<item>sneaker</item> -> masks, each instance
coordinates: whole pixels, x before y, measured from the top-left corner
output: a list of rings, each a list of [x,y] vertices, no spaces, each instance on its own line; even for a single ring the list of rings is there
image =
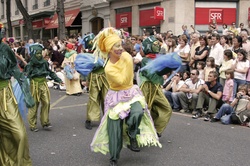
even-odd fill
[[[198,111],[196,114],[191,117],[194,119],[199,119],[197,118],[201,117],[201,115]]]
[[[87,120],[85,122],[85,128],[89,130],[92,130],[91,121]]]
[[[178,108],[173,108],[172,111],[175,112],[179,112],[181,110]]]
[[[52,125],[51,124],[47,124],[43,126],[43,129],[48,129],[52,128]]]
[[[130,138],[130,145],[127,145],[128,148],[132,151],[136,152],[140,152],[140,150],[138,146],[138,144],[136,138]]]
[[[213,122],[217,122],[221,120],[220,119],[214,118],[213,118],[209,121],[213,123]]]
[[[30,128],[30,130],[34,132],[38,132],[40,130],[38,128],[34,127],[35,128]]]
[[[195,115],[199,112],[197,110],[193,110],[192,113],[192,115]]]
[[[210,121],[211,119],[209,114],[207,114],[204,119],[204,121]]]
[[[159,133],[157,133],[157,136],[159,137],[163,136]]]

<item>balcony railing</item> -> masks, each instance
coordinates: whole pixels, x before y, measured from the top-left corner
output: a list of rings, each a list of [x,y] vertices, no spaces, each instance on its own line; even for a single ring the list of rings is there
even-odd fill
[[[32,8],[33,10],[38,9],[38,4],[34,4]]]
[[[50,0],[46,0],[44,3],[44,7],[49,6],[50,6]]]

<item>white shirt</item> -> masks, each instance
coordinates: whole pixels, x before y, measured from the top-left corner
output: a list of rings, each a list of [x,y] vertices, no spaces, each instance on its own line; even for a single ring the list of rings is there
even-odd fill
[[[248,69],[249,67],[249,62],[247,59],[244,63],[244,61],[238,61],[238,63],[236,67],[238,68],[236,69],[242,70],[247,67]],[[234,78],[242,80],[246,80],[246,72],[245,74],[237,72],[238,71],[234,71]],[[237,63],[236,62],[236,60],[234,60],[233,64]]]
[[[206,82],[204,80],[200,79],[198,79],[198,81],[194,83],[192,81],[189,77],[185,82],[185,83],[189,89],[197,89],[199,86],[204,84]],[[191,99],[192,97],[192,93],[186,93],[188,99]]]
[[[222,63],[223,58],[224,54],[224,50],[222,46],[218,43],[214,46],[212,46],[210,52],[209,57],[213,57],[215,60],[215,65],[216,65],[220,66]]]

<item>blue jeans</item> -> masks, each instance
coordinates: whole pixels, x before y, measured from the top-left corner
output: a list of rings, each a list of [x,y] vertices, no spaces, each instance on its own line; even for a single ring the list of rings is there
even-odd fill
[[[180,107],[180,103],[179,99],[177,95],[178,92],[176,92],[164,91],[164,94],[168,101],[169,101],[170,105],[173,109],[179,109]]]
[[[226,115],[230,115],[235,112],[234,111],[233,107],[232,107],[228,104],[223,104],[219,110],[215,117],[217,119],[221,119],[222,116]]]
[[[233,96],[236,97],[237,91],[239,85],[243,85],[246,84],[246,80],[242,80],[234,78],[234,83],[233,92]]]

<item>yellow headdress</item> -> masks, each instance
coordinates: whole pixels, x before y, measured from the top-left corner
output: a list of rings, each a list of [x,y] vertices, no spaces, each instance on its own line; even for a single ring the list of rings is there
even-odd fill
[[[108,27],[99,32],[99,33],[94,39],[94,43],[93,48],[95,49],[94,54],[103,59],[107,59],[109,53],[114,44],[120,41],[121,41],[121,39],[118,34],[119,34],[119,31],[116,29],[112,27]]]

